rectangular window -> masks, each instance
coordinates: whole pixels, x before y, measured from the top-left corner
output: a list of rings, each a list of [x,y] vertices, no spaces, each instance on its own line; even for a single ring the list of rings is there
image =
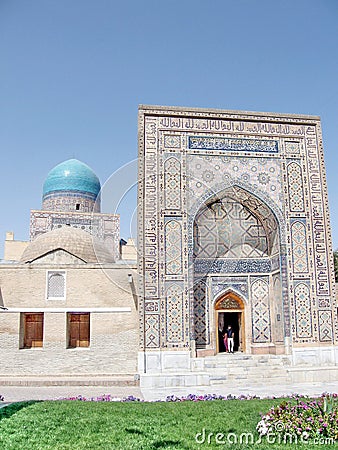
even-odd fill
[[[44,313],[33,313],[35,314],[27,313],[23,313],[21,318],[22,322],[22,330],[23,336],[21,348],[28,348],[43,347],[43,333]]]
[[[85,347],[89,347],[90,343],[90,313],[68,313],[68,348]]]

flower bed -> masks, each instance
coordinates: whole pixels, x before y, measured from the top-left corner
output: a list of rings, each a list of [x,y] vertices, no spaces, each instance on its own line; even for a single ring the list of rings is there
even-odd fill
[[[294,405],[289,401],[282,402],[279,406],[271,408],[267,414],[263,415],[257,426],[257,430],[261,436],[278,433],[283,436],[300,436],[307,440],[312,438],[325,437],[331,438],[338,440],[338,415],[337,394],[325,394],[319,398],[305,401],[299,400]]]
[[[195,401],[193,402],[202,401],[225,400],[246,400],[261,399],[261,397],[254,395],[244,395],[244,394],[237,396],[230,394],[226,396],[219,395],[215,394],[205,394],[201,395],[193,394],[188,394],[190,395],[177,397],[176,395],[167,396],[164,402],[176,402]],[[145,402],[142,399],[132,396],[125,397],[121,398],[115,397],[109,394],[105,394],[97,397],[87,397],[80,395],[72,397],[60,398],[58,400],[82,401],[105,402]],[[268,396],[263,398],[269,399],[282,398],[295,399],[304,398],[306,397],[299,394],[290,394],[292,395],[273,397],[275,396]]]

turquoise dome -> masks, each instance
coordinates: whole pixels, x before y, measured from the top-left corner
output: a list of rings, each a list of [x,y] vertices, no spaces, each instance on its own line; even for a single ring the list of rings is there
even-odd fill
[[[91,194],[98,197],[101,187],[100,182],[98,178],[89,166],[76,159],[71,159],[61,163],[53,168],[48,174],[43,186],[43,196],[55,192],[78,192]]]

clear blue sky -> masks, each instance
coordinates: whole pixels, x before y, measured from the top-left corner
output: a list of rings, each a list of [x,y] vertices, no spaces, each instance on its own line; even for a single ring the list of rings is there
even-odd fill
[[[42,187],[45,176],[54,165],[74,156],[90,165],[103,183],[114,171],[137,156],[137,108],[139,103],[309,114],[320,115],[322,120],[334,246],[338,248],[338,163],[337,150],[338,120],[338,0],[120,0],[0,0],[0,127],[2,212],[0,226],[0,237],[3,242],[6,230],[14,230],[16,239],[28,239],[29,210],[40,208]],[[127,238],[131,206],[122,207],[122,236]]]

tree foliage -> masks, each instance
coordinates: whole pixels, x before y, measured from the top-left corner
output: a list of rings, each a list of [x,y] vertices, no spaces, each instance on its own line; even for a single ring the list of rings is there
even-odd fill
[[[334,260],[334,265],[335,277],[335,281],[338,282],[338,249],[337,249],[333,252]]]

